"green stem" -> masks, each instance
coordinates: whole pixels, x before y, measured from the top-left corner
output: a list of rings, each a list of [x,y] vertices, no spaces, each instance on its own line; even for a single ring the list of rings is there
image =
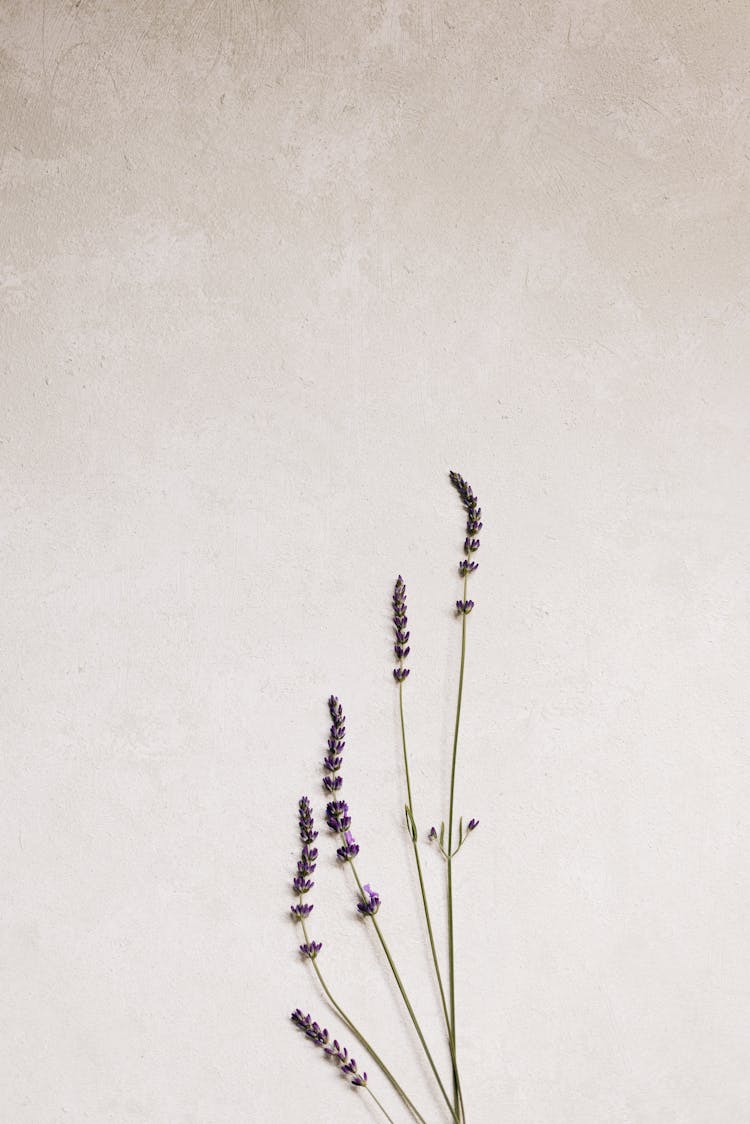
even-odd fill
[[[392,1124],[396,1124],[395,1123],[380,1101],[367,1084],[365,1088],[388,1121]]]
[[[396,1079],[365,1037],[338,1003],[331,992],[325,980],[317,962],[317,958],[311,958],[311,962],[321,987],[332,1006],[347,1027],[357,1038],[371,1056],[391,1085],[420,1124],[426,1124],[425,1118],[419,1112]],[[305,940],[309,944],[310,940],[304,918],[300,917]],[[375,1096],[367,1085],[368,1090],[376,1101]]]
[[[458,1090],[458,1098],[463,1116],[463,1105],[455,1049],[455,1044],[437,952],[419,853],[418,842],[416,838],[416,819],[414,811],[409,768],[403,702],[403,681],[399,681],[399,708],[404,764],[409,812],[411,817],[410,834],[431,952],[435,972],[445,1021],[452,1064],[454,1093]],[[454,1108],[458,1107],[454,1100]]]
[[[369,915],[408,1012],[416,1031],[424,1052],[434,1075],[441,1093],[450,1111],[455,1124],[460,1124],[460,1119],[449,1098],[441,1079],[419,1023],[381,929],[374,914]],[[349,860],[363,903],[367,903],[368,899],[358,875],[354,861]]]
[[[462,612],[461,654],[458,692],[452,758],[450,789],[447,858],[447,898],[448,920],[449,969],[450,1017],[454,1051],[456,1050],[455,964],[454,947],[453,885],[452,870],[455,780],[465,661],[466,641],[466,628],[467,614]],[[468,574],[464,572],[463,593],[463,602],[467,601],[467,584]],[[459,1090],[454,1086],[454,1107],[457,1108],[459,1101]]]

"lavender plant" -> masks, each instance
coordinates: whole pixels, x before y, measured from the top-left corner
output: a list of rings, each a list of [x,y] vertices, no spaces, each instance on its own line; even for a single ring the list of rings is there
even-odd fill
[[[447,1112],[446,1119],[455,1124],[468,1124],[459,1071],[456,1043],[456,956],[454,922],[454,881],[453,860],[480,822],[472,816],[464,829],[463,816],[456,823],[455,792],[467,641],[467,620],[475,604],[468,597],[468,578],[479,567],[474,557],[480,545],[481,509],[472,488],[458,472],[450,471],[450,480],[458,493],[466,513],[466,535],[458,568],[463,585],[461,598],[456,601],[456,614],[461,623],[460,663],[452,749],[447,820],[427,833],[428,841],[435,843],[446,867],[446,957],[442,961],[436,938],[420,851],[420,837],[410,774],[403,689],[410,672],[404,663],[410,653],[405,581],[398,575],[392,596],[395,665],[392,676],[397,687],[405,788],[404,814],[417,876],[422,913],[440,1001],[447,1051],[450,1061],[449,1093],[428,1043],[378,918],[381,907],[381,895],[368,883],[362,883],[356,863],[361,851],[352,831],[352,815],[343,794],[342,768],[346,743],[346,720],[339,697],[331,695],[327,701],[331,723],[323,765],[323,788],[326,797],[325,821],[337,844],[336,854],[341,866],[350,870],[356,889],[356,912],[365,924],[371,924]],[[302,847],[292,884],[297,900],[291,907],[292,916],[301,926],[304,939],[299,948],[304,959],[310,962],[327,1001],[350,1033],[360,1042],[402,1103],[410,1118],[426,1124],[424,1117],[377,1052],[331,992],[320,966],[321,943],[310,937],[307,923],[314,906],[306,899],[315,884],[310,877],[315,872],[318,853],[312,806],[305,795],[298,803],[299,834]],[[291,1015],[293,1023],[334,1062],[356,1088],[366,1090],[387,1121],[395,1122],[371,1088],[366,1073],[360,1072],[347,1049],[298,1008]]]

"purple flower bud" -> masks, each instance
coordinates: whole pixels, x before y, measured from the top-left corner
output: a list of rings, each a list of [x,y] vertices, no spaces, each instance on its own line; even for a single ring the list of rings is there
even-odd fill
[[[468,615],[472,610],[474,606],[474,602],[471,600],[456,600],[456,607],[458,612]]]
[[[348,1062],[348,1051],[346,1047],[341,1046],[337,1039],[334,1039],[333,1042],[324,1047],[324,1051],[328,1056],[336,1059],[341,1064]]]
[[[431,840],[438,838],[437,828],[433,825],[430,830],[428,838]]]
[[[472,818],[467,825],[467,831],[471,832],[471,831],[475,830],[479,823],[478,819]]]
[[[408,676],[410,674],[410,670],[407,668],[394,668],[393,673],[394,677],[397,682],[401,682],[405,680]]]
[[[299,823],[300,837],[303,843],[312,843],[317,837],[318,832],[314,830],[314,823],[312,810],[310,801],[307,796],[303,796],[299,801]]]
[[[293,888],[297,894],[304,894],[309,892],[316,883],[299,874],[293,879]]]
[[[315,959],[322,948],[322,943],[313,940],[304,943],[299,946],[301,953],[313,960]]]
[[[459,571],[461,575],[475,571],[478,567],[478,563],[465,558],[459,564]]]
[[[335,800],[328,803],[326,810],[326,822],[331,830],[338,833],[344,833],[350,826],[351,822],[348,805],[345,800]]]
[[[298,903],[289,907],[296,920],[309,916],[313,909],[313,904],[302,904]]]
[[[318,853],[318,849],[305,844],[303,847],[300,860],[298,862],[297,866],[299,874],[311,874],[315,872]]]
[[[317,1022],[313,1022],[310,1015],[303,1015],[301,1009],[297,1008],[291,1015],[292,1020],[306,1035],[309,1038],[321,1047],[325,1047],[329,1041],[329,1037],[327,1029],[322,1029]]]
[[[323,782],[324,786],[330,793],[338,790],[342,787],[343,779],[339,774],[335,776],[328,776],[324,777]]]
[[[359,847],[348,829],[343,834],[344,840],[344,844],[337,849],[337,855],[343,861],[350,861],[358,855],[359,851]]]
[[[363,915],[373,915],[377,913],[381,903],[381,900],[377,891],[373,891],[369,884],[365,884],[364,889],[365,899],[357,904],[357,909]]]
[[[367,1082],[367,1073],[358,1074],[357,1069],[357,1065],[355,1059],[351,1058],[341,1067],[341,1072],[352,1076],[351,1084],[355,1086],[362,1087],[366,1086]]]

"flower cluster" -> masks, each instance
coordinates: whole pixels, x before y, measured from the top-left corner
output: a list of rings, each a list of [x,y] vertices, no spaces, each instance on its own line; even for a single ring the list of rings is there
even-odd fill
[[[312,845],[317,837],[318,833],[314,828],[314,822],[312,810],[309,798],[305,796],[299,800],[299,822],[300,838],[303,844],[300,858],[297,864],[297,872],[293,881],[293,887],[298,896],[308,893],[315,884],[309,876],[315,872],[318,849]],[[296,916],[307,916],[312,910],[312,905],[305,906],[300,905],[290,907]]]
[[[322,943],[313,940],[304,943],[299,946],[301,953],[311,959],[315,959],[322,948]]]
[[[479,825],[479,820],[473,817],[469,821],[464,831],[463,820],[462,816],[459,821],[458,840],[458,844],[452,852],[451,857],[456,856],[470,835]],[[429,840],[436,843],[443,857],[447,859],[449,856],[445,846],[445,824],[441,822],[440,831],[433,825],[431,828],[428,835]]]
[[[357,1087],[365,1087],[367,1083],[367,1072],[359,1073],[355,1059],[349,1056],[347,1048],[340,1045],[337,1039],[331,1040],[327,1028],[321,1028],[317,1022],[312,1020],[310,1014],[304,1015],[298,1007],[291,1015],[292,1022],[317,1046],[323,1049],[324,1053],[338,1064],[342,1073],[351,1080],[351,1084]]]
[[[397,682],[401,682],[409,676],[409,669],[403,666],[403,662],[410,652],[408,644],[410,634],[406,629],[407,624],[406,607],[406,588],[403,578],[399,575],[395,584],[392,603],[393,607],[393,620],[395,632],[394,653],[399,662],[399,666],[392,671]]]
[[[358,855],[359,851],[359,846],[353,838],[351,831],[347,830],[343,833],[344,842],[342,846],[337,849],[337,856],[344,862],[350,861]]]
[[[338,775],[343,761],[342,753],[345,747],[345,736],[346,732],[345,719],[341,705],[334,695],[327,700],[332,721],[327,747],[327,754],[324,760],[324,767],[327,773],[323,781],[324,786],[329,794],[338,791],[342,784],[342,778]]]
[[[321,943],[308,940],[304,922],[313,910],[313,904],[302,901],[302,897],[312,889],[314,884],[310,876],[315,872],[318,849],[313,845],[318,834],[314,826],[314,820],[310,800],[306,795],[299,800],[299,829],[302,846],[300,858],[297,864],[297,871],[292,884],[295,892],[299,898],[298,902],[290,907],[294,919],[302,922],[306,940],[300,946],[300,953],[314,960],[322,947]]]
[[[329,827],[332,831],[339,833],[343,833],[347,831],[351,824],[351,819],[347,802],[341,799],[337,799],[329,802],[326,808],[326,820]]]
[[[339,792],[342,782],[340,771],[343,760],[342,752],[345,745],[344,739],[346,731],[343,710],[338,698],[332,695],[327,700],[332,723],[328,743],[328,753],[323,763],[326,773],[323,783],[328,793]],[[340,837],[341,844],[337,849],[337,857],[344,863],[353,861],[359,853],[360,849],[351,831],[351,819],[348,803],[339,796],[328,801],[326,808],[326,822],[331,831]],[[365,895],[357,906],[360,913],[368,916],[376,913],[380,905],[380,896],[368,886],[364,886]],[[404,582],[399,578],[402,588]],[[396,598],[394,593],[394,608]],[[338,783],[332,784],[332,779]]]
[[[456,600],[456,607],[459,614],[464,613],[462,614],[468,615],[472,610],[474,606],[473,600]]]
[[[333,695],[327,700],[332,723],[328,740],[328,751],[323,763],[326,774],[323,779],[323,784],[329,796],[340,791],[343,782],[340,773],[345,745],[346,719],[339,699]],[[337,852],[339,859],[344,862],[351,861],[359,852],[359,847],[350,831],[351,821],[348,804],[341,798],[329,800],[326,809],[326,821],[331,831],[342,836],[343,841]]]
[[[470,557],[479,549],[480,541],[476,536],[482,528],[481,515],[481,509],[471,487],[458,472],[450,471],[450,480],[459,494],[467,513],[466,538],[464,544],[464,549],[466,556],[459,564],[459,573],[463,576],[477,569],[479,564]]]
[[[378,893],[372,889],[369,884],[364,884],[364,891],[365,897],[362,902],[358,903],[357,909],[361,914],[366,916],[376,914],[380,906],[380,898]]]

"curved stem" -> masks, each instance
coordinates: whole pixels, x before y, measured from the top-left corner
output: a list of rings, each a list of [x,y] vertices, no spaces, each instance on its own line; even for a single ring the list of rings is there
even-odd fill
[[[416,838],[416,819],[414,811],[409,768],[403,702],[403,681],[399,681],[399,708],[403,755],[407,791],[408,807],[411,819],[410,834],[431,952],[435,972],[447,1031],[453,1075],[454,1092],[458,1090],[458,1097],[463,1117],[463,1106],[452,1025],[448,1010],[443,982],[437,952],[419,852],[418,842]],[[454,1103],[454,1108],[459,1106]]]
[[[449,969],[450,1015],[454,1052],[456,1048],[455,968],[454,943],[453,889],[452,869],[455,781],[465,661],[466,643],[466,627],[467,615],[464,611],[462,619],[461,653],[458,692],[452,758],[449,809],[447,858],[447,897],[448,919]],[[467,601],[467,584],[468,574],[464,573],[463,602]],[[454,1086],[454,1107],[458,1107],[459,1097],[459,1090]]]
[[[450,1100],[443,1084],[421,1028],[385,939],[375,916],[371,913],[370,918],[396,982],[421,1044],[436,1080],[441,1093],[447,1105],[456,1124],[460,1124],[460,1119]],[[363,902],[367,902],[368,899],[358,875],[354,861],[350,858],[349,863],[351,867]]]
[[[426,1124],[425,1118],[419,1112],[396,1079],[365,1037],[338,1003],[331,992],[325,980],[317,962],[317,958],[311,958],[312,965],[322,989],[334,1009],[350,1031],[354,1034],[371,1056],[384,1075],[420,1124]],[[304,917],[300,917],[305,940],[309,944],[310,940]],[[374,1096],[368,1085],[368,1091]]]

